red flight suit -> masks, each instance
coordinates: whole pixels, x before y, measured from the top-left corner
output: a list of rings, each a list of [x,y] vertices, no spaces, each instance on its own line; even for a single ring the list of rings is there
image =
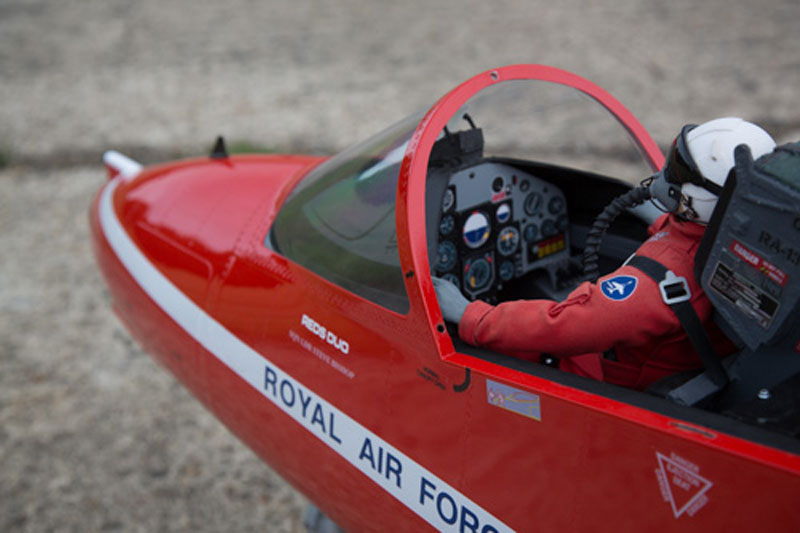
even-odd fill
[[[472,302],[467,308],[459,325],[459,335],[465,342],[523,358],[537,361],[542,352],[561,358],[560,369],[573,373],[640,390],[665,376],[703,366],[672,309],[663,302],[657,283],[643,272],[631,266],[622,266],[614,272],[599,279],[597,285],[586,282],[579,286],[562,302],[543,300],[524,300],[505,302],[495,307],[481,301]],[[691,303],[710,335],[718,353],[730,353],[732,346],[710,322],[712,306],[693,275],[694,258],[705,228],[697,223],[683,221],[672,215],[663,215],[649,228],[650,238],[638,248],[637,254],[656,260],[677,275],[687,278],[691,293]],[[601,355],[613,347],[617,360],[612,360]]]

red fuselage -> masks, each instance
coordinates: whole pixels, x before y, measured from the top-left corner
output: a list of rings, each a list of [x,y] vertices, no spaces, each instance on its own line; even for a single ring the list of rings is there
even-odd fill
[[[109,286],[114,308],[135,338],[253,450],[346,530],[420,530],[426,528],[460,531],[639,531],[796,530],[800,525],[800,456],[697,423],[679,408],[650,407],[646,400],[626,401],[623,391],[611,396],[573,386],[455,351],[440,323],[425,256],[424,213],[417,208],[423,195],[413,155],[405,158],[399,191],[397,239],[411,307],[406,314],[396,313],[353,294],[272,250],[266,243],[272,223],[292,187],[323,159],[297,156],[237,156],[218,159],[199,159],[146,168],[134,177],[116,177],[100,191],[90,214],[96,257]],[[415,141],[429,148],[436,136],[421,130]],[[427,116],[435,125],[438,110],[451,105],[444,101]],[[467,83],[461,91],[477,90]]]

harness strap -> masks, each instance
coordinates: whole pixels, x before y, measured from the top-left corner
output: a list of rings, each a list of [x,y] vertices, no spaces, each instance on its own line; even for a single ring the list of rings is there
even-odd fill
[[[677,276],[658,261],[644,256],[635,255],[626,264],[639,270],[651,278],[658,284],[664,303],[670,307],[678,319],[693,346],[699,355],[712,382],[720,387],[727,386],[729,378],[701,322],[690,301],[691,295],[688,284],[685,278]]]

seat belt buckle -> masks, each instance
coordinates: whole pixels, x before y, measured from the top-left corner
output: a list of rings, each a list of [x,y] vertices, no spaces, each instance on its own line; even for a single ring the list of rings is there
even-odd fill
[[[691,296],[691,292],[686,277],[676,276],[671,270],[666,273],[665,278],[658,285],[663,301],[668,305],[673,305],[690,300]]]

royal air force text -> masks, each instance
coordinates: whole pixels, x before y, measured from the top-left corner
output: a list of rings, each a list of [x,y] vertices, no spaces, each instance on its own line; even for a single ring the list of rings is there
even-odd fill
[[[292,380],[282,377],[271,366],[265,366],[264,390],[273,401],[299,416],[304,425],[343,456],[346,449],[356,449],[343,445],[343,441],[356,438],[360,442],[358,455],[350,461],[372,471],[387,482],[388,489],[402,489],[405,481],[403,459],[386,449],[369,434],[360,434],[339,433],[337,429],[337,413],[326,406],[312,393],[301,387]],[[413,481],[417,495],[416,501],[402,502],[411,507],[423,508],[436,521],[441,521],[441,529],[456,530],[460,532],[485,533],[497,533],[499,529],[488,523],[481,523],[481,513],[473,511],[460,494],[450,492],[447,487],[441,487],[437,481],[422,474]]]

